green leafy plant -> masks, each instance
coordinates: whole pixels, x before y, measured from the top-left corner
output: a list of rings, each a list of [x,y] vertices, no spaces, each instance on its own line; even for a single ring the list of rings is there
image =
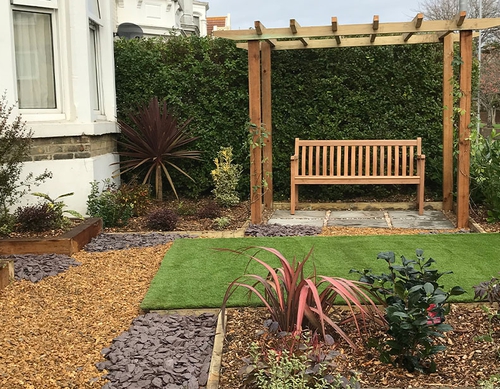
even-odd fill
[[[433,372],[436,368],[435,362],[431,359],[434,354],[445,349],[445,345],[435,345],[434,340],[438,337],[443,337],[442,333],[453,329],[450,325],[444,324],[445,315],[450,310],[445,305],[450,295],[459,295],[466,292],[460,287],[455,285],[448,293],[444,291],[438,281],[443,275],[452,273],[451,271],[439,272],[431,267],[435,261],[431,258],[427,259],[423,258],[423,250],[418,249],[414,260],[401,256],[401,265],[396,264],[394,252],[383,252],[378,254],[377,259],[386,260],[390,272],[377,275],[372,273],[371,269],[360,271],[351,269],[351,272],[361,274],[361,281],[372,285],[372,291],[379,296],[380,301],[385,302],[386,318],[390,326],[387,332],[392,338],[382,345],[376,340],[372,340],[371,345],[377,347],[381,352],[381,361],[405,368],[411,372],[415,370],[426,372]]]
[[[237,191],[238,182],[242,172],[242,166],[233,163],[233,154],[232,147],[221,147],[217,157],[214,160],[216,167],[211,173],[215,187],[212,192],[214,195],[217,202],[222,205],[227,207],[235,205],[239,203],[239,197]]]
[[[83,220],[84,218],[80,213],[74,210],[69,209],[65,209],[66,205],[63,201],[59,200],[62,198],[67,197],[74,195],[74,192],[67,193],[59,196],[53,199],[47,194],[39,192],[35,192],[31,195],[42,198],[49,206],[49,207],[53,208],[56,216],[55,225],[60,228],[62,228],[69,224],[69,219],[63,214],[66,213],[74,217],[74,218]]]
[[[90,216],[102,218],[104,227],[112,227],[126,225],[133,213],[133,204],[129,202],[122,202],[121,193],[115,184],[109,179],[105,179],[102,192],[100,191],[98,181],[91,182],[91,191],[87,200],[87,212]]]
[[[485,389],[496,389],[500,388],[500,375],[492,375],[488,380],[479,382],[479,387]]]
[[[472,195],[475,196],[476,200],[483,201],[488,210],[488,221],[492,222],[500,220],[500,143],[497,139],[498,133],[493,129],[490,135],[485,137],[475,132],[471,133],[471,169],[470,167],[472,186]]]
[[[217,229],[223,229],[230,225],[231,221],[230,217],[224,216],[223,217],[219,217],[213,220]]]
[[[234,291],[241,287],[248,290],[249,296],[254,295],[262,302],[267,309],[273,321],[277,322],[280,329],[286,332],[301,331],[303,327],[320,333],[325,338],[327,325],[353,348],[357,348],[352,339],[342,330],[341,325],[352,321],[356,326],[358,335],[362,335],[367,321],[373,321],[381,325],[385,324],[382,314],[371,298],[370,288],[366,284],[337,277],[319,276],[314,273],[311,277],[304,277],[304,266],[311,256],[313,249],[301,261],[297,261],[295,256],[291,264],[277,249],[265,247],[250,247],[240,251],[221,249],[223,251],[230,251],[249,258],[249,262],[255,262],[261,265],[268,273],[267,277],[263,277],[257,274],[246,274],[232,281],[227,289],[223,299],[222,312],[223,318],[227,303]],[[335,310],[334,305],[337,299],[344,301],[350,314],[349,318],[339,323],[335,322],[331,317]],[[279,260],[281,267],[275,268],[255,256],[260,251],[271,253]],[[255,254],[248,253],[251,250],[258,250]]]
[[[323,351],[327,346],[319,340],[317,333],[311,336],[308,332],[289,334],[280,334],[276,336],[261,336],[259,340],[251,344],[250,351],[250,357],[243,360],[248,363],[239,371],[243,376],[243,384],[247,387],[254,387],[264,389],[312,388],[321,389],[352,388],[361,388],[355,374],[349,380],[331,372],[335,369],[334,358],[341,353],[333,350]]]
[[[173,161],[175,160],[192,159],[200,159],[200,151],[184,151],[185,146],[198,138],[188,135],[187,127],[191,120],[190,119],[180,125],[168,109],[165,100],[161,105],[156,96],[146,106],[142,106],[137,114],[129,114],[128,118],[133,123],[133,127],[122,120],[117,120],[124,138],[118,142],[125,150],[117,152],[124,159],[119,163],[123,169],[120,174],[143,167],[147,168],[143,183],[149,182],[154,172],[156,198],[161,200],[163,195],[162,182],[162,176],[165,175],[176,197],[179,198],[167,166],[172,167],[187,177],[193,179]]]
[[[147,215],[146,222],[148,228],[155,230],[170,231],[174,230],[177,224],[178,216],[176,212],[170,209],[166,208],[159,208],[152,211]]]

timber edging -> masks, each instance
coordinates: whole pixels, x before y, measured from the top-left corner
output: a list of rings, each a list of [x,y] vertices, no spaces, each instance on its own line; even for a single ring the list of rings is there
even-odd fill
[[[98,218],[89,218],[74,228],[62,235],[52,238],[17,238],[0,240],[0,255],[31,254],[45,254],[49,253],[69,255],[70,256],[74,253],[79,251],[96,236],[102,232],[102,219]]]

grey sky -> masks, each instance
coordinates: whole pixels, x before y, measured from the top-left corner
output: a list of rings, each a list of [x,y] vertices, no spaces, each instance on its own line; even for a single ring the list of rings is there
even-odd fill
[[[306,1],[290,0],[208,0],[209,4],[208,16],[221,16],[231,14],[231,29],[246,29],[253,26],[255,20],[259,20],[265,27],[285,27],[289,25],[289,20],[294,18],[301,26],[329,25],[332,16],[337,16],[339,24],[347,24],[370,23],[375,15],[379,15],[380,22],[398,22],[411,20],[417,13],[419,6],[419,0],[310,0]]]

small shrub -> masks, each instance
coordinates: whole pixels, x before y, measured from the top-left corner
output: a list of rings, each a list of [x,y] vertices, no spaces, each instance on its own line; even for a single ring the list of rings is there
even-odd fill
[[[126,225],[133,212],[133,204],[122,202],[121,193],[116,187],[116,185],[108,179],[109,180],[104,180],[104,187],[101,193],[99,190],[99,184],[95,181],[91,183],[91,192],[88,197],[87,204],[87,212],[90,216],[102,218],[104,227],[113,227]]]
[[[480,284],[473,286],[474,292],[475,292],[474,299],[484,300],[488,300],[491,304],[496,303],[500,305],[500,279],[492,276],[491,280],[482,282]]]
[[[56,210],[47,203],[39,203],[37,204],[20,207],[15,211],[16,223],[16,230],[23,232],[41,232],[53,229],[58,228],[59,216]]]
[[[389,274],[374,275],[370,269],[361,271],[350,270],[361,275],[360,281],[373,285],[372,290],[386,306],[386,318],[389,324],[389,328],[387,332],[393,339],[386,341],[384,346],[374,339],[370,344],[381,351],[381,361],[405,368],[410,372],[417,370],[424,372],[434,372],[436,368],[435,362],[431,358],[434,354],[445,349],[444,345],[433,344],[436,337],[443,337],[442,333],[453,329],[450,325],[444,324],[445,315],[450,309],[444,306],[451,295],[459,295],[466,292],[460,287],[455,286],[448,292],[444,292],[438,281],[443,275],[453,273],[449,271],[440,273],[435,269],[430,269],[431,265],[435,262],[432,258],[424,259],[422,250],[416,250],[416,260],[411,260],[401,257],[402,265],[395,264],[395,254],[391,252],[378,253],[377,259],[382,259],[386,261],[389,267]]]
[[[328,336],[326,342],[321,342],[317,333],[311,335],[309,331],[292,333],[276,333],[271,330],[274,325],[269,319],[265,324],[267,329],[259,338],[257,342],[252,343],[250,349],[250,358],[242,358],[247,365],[240,370],[245,387],[272,388],[360,388],[360,386],[355,375],[349,380],[337,374],[332,374],[335,368],[334,360],[340,353],[332,349],[333,339]]]
[[[221,230],[229,226],[231,222],[231,219],[228,217],[219,217],[215,219],[214,220],[214,221],[216,229]]]
[[[233,158],[232,147],[221,147],[221,149],[218,153],[218,157],[213,160],[217,169],[212,170],[211,174],[214,181],[215,188],[212,191],[217,202],[222,205],[227,207],[235,205],[239,203],[239,198],[236,190],[242,171],[242,167],[237,164],[233,164],[232,160]]]
[[[214,219],[220,217],[221,212],[221,208],[220,207],[217,203],[213,201],[208,201],[204,206],[199,209],[198,213],[198,217],[203,218],[210,219]]]
[[[144,216],[148,211],[151,207],[152,203],[151,198],[151,189],[149,184],[139,184],[135,178],[131,182],[127,183],[122,183],[119,188],[119,194],[120,202],[124,204],[130,204],[132,207],[132,216]]]
[[[178,216],[176,212],[170,209],[166,208],[158,208],[147,215],[147,219],[146,223],[149,228],[155,230],[167,231],[171,231],[175,229],[178,220]]]
[[[16,220],[15,216],[9,213],[2,214],[0,211],[0,237],[3,236],[7,237],[14,231],[15,227]]]
[[[488,380],[479,382],[479,387],[485,389],[496,389],[500,388],[500,375],[497,374],[490,377]]]
[[[66,206],[64,202],[60,200],[61,198],[71,196],[74,194],[73,192],[64,194],[57,197],[58,198],[52,199],[49,195],[39,192],[33,193],[33,195],[44,199],[47,204],[53,209],[55,214],[54,227],[57,228],[64,228],[69,225],[70,221],[63,213],[67,213],[75,218],[83,220],[83,216],[75,210],[65,209]]]
[[[248,290],[249,296],[253,294],[262,302],[281,331],[290,332],[301,331],[303,326],[313,331],[318,331],[325,338],[327,325],[353,348],[356,348],[354,342],[342,329],[340,325],[349,322],[354,322],[360,336],[367,322],[375,322],[384,325],[383,315],[379,310],[370,297],[370,288],[366,284],[337,277],[318,276],[314,274],[308,278],[304,277],[303,267],[312,254],[312,248],[302,261],[297,261],[295,257],[291,263],[278,251],[272,248],[262,247],[250,247],[241,251],[219,249],[243,255],[249,258],[249,263],[253,261],[263,266],[268,272],[267,278],[254,274],[246,274],[231,282],[225,293],[222,305],[222,317],[224,317],[225,308],[228,301],[236,289],[242,287]],[[335,322],[332,318],[337,297],[347,304],[350,317],[340,323]],[[265,262],[249,252],[251,250],[264,251],[272,254],[279,260],[281,267],[275,268]]]

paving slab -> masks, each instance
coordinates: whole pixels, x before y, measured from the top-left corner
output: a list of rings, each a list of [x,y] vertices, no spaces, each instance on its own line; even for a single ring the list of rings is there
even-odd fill
[[[423,215],[419,215],[417,211],[405,210],[404,211],[398,210],[391,210],[387,211],[389,215],[392,220],[401,219],[416,219],[421,220],[444,221],[449,221],[445,215],[442,211],[434,210],[425,210]]]
[[[289,210],[276,210],[268,221],[268,224],[291,225],[304,225],[322,227],[325,221],[327,226],[357,227],[364,228],[389,228],[390,226],[386,218],[386,214],[389,218],[391,223],[394,228],[422,229],[453,229],[454,225],[441,210],[426,210],[423,215],[418,215],[417,210],[389,210],[385,211],[375,210],[371,211],[365,210],[320,211],[306,210],[297,210],[295,215],[291,215]]]
[[[289,210],[275,210],[271,218],[276,219],[295,219],[308,218],[306,219],[313,218],[319,218],[324,219],[326,215],[326,211],[312,211],[300,210],[296,210],[295,215],[291,215]]]
[[[354,210],[352,211],[332,211],[329,218],[330,220],[335,219],[372,219],[376,218],[383,219],[384,217],[384,211],[372,211]]]
[[[448,220],[442,220],[420,219],[393,219],[392,221],[393,227],[398,228],[423,229],[455,229],[454,225]]]
[[[324,218],[296,218],[284,219],[273,218],[268,220],[268,224],[291,225],[289,226],[302,225],[318,227],[323,227],[324,223]]]
[[[356,219],[329,219],[327,223],[327,227],[343,226],[341,227],[352,227],[373,228],[390,228],[386,220],[382,218],[383,219],[369,218],[362,219],[358,218]]]

